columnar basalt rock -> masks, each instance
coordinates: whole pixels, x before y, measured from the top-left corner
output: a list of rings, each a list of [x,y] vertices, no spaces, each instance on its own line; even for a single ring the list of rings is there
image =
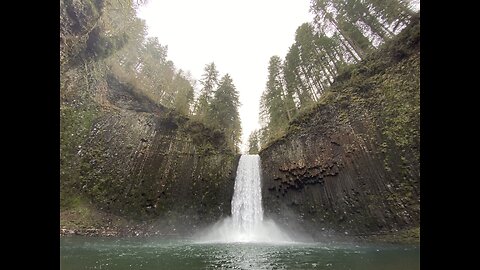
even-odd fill
[[[94,121],[89,134],[79,151],[81,168],[80,179],[77,184],[82,193],[88,196],[101,210],[140,220],[168,218],[172,221],[180,218],[194,225],[214,222],[219,218],[230,214],[230,201],[232,196],[235,173],[238,156],[227,149],[222,136],[213,136],[213,131],[198,123],[158,105],[152,104],[131,93],[128,87],[123,87],[116,82],[108,91],[108,100],[114,110],[104,113]]]
[[[190,230],[216,221],[223,216],[229,215],[236,168],[239,156],[226,145],[225,136],[221,131],[212,129],[173,110],[160,105],[145,95],[144,91],[122,79],[113,70],[107,59],[118,48],[107,42],[108,53],[90,41],[99,39],[101,17],[109,3],[102,1],[65,0],[60,2],[60,179],[61,227],[64,233],[75,231],[82,232],[88,230],[95,232],[110,231],[102,227],[114,226],[118,232],[127,224],[131,227],[152,227],[153,231],[160,228]],[[126,221],[110,222],[109,219]]]
[[[417,21],[390,43],[340,76],[317,107],[309,113],[293,122],[285,136],[272,143],[260,152],[263,172],[263,202],[266,214],[283,220],[284,225],[302,224],[311,231],[333,230],[339,232],[358,235],[381,232],[387,232],[418,227],[420,222],[420,169],[419,152],[420,148],[419,125],[419,79],[419,22]],[[395,50],[403,50],[401,59],[397,58]]]

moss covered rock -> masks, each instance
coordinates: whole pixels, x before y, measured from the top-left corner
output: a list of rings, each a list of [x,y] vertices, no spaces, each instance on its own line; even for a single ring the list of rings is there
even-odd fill
[[[121,47],[126,40],[121,36],[105,39],[97,26],[106,3],[102,0],[61,0],[60,5],[60,129],[60,201],[62,230],[81,232],[85,230],[98,231],[96,227],[105,225],[105,217],[114,217],[127,222],[116,223],[118,227],[127,226],[149,226],[153,229],[168,231],[191,230],[209,223],[229,214],[238,155],[227,147],[224,133],[207,127],[173,110],[160,105],[133,86],[126,83],[114,75],[105,58]]]
[[[261,151],[263,174],[263,203],[267,214],[282,219],[285,225],[297,226],[298,222],[313,233],[329,229],[350,235],[375,234],[383,235],[418,227],[420,222],[420,120],[420,46],[419,31],[420,23],[417,19],[400,34],[358,64],[346,68],[323,96],[318,105],[304,112],[290,124],[287,134]]]

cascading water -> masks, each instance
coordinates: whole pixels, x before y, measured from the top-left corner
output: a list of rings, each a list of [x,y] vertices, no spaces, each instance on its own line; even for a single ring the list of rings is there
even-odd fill
[[[232,216],[227,218],[216,224],[200,237],[200,241],[219,242],[291,242],[290,237],[280,230],[273,220],[264,220],[262,207],[261,186],[260,161],[259,155],[241,155],[239,162],[235,181],[234,192],[231,205],[231,210]]]
[[[261,188],[259,167],[260,161],[260,157],[257,155],[242,155],[240,159],[237,171],[237,176],[235,182],[234,193],[232,201],[232,216],[234,229],[238,232],[247,235],[255,231],[255,229],[263,222],[263,212],[261,199]]]

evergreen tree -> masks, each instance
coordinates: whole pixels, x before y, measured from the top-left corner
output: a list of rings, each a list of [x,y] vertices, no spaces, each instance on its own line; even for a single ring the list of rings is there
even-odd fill
[[[343,45],[352,56],[358,60],[364,57],[366,53],[375,47],[374,42],[376,46],[391,37],[410,21],[413,11],[410,9],[406,0],[351,0],[347,1],[341,0],[311,0],[311,9],[315,16],[316,25],[319,31],[325,33],[337,32]]]
[[[223,76],[218,84],[218,88],[215,92],[208,111],[208,124],[223,131],[226,136],[228,145],[234,150],[238,152],[238,146],[240,142],[241,130],[241,123],[238,109],[240,105],[238,91],[237,91],[229,74]]]
[[[174,108],[181,113],[185,115],[190,115],[190,108],[194,98],[194,90],[189,80],[188,79],[188,75],[184,75],[182,70],[179,70],[175,77],[173,82],[173,86],[176,90],[176,92],[174,104]]]
[[[147,38],[141,51],[141,64],[137,67],[138,71],[138,77],[140,84],[140,88],[147,92],[153,100],[163,105],[170,107],[172,106],[173,98],[175,93],[172,88],[172,84],[175,72],[174,67],[172,62],[167,60],[167,47],[162,45],[158,42],[158,38]]]
[[[297,29],[295,39],[295,44],[298,49],[299,58],[300,58],[299,72],[305,83],[310,91],[311,95],[318,99],[318,97],[323,91],[327,85],[324,79],[331,74],[325,74],[324,65],[318,61],[320,58],[320,54],[316,46],[315,41],[316,36],[314,35],[313,28],[310,24],[304,23]]]
[[[305,23],[299,26],[295,33],[295,42],[291,45],[283,63],[278,56],[271,57],[269,65],[267,85],[260,99],[260,120],[262,128],[258,131],[257,136],[261,146],[264,147],[270,141],[279,137],[288,126],[289,121],[296,115],[298,110],[317,102],[326,89],[334,82],[337,75],[348,65],[360,61],[369,52],[394,35],[409,22],[413,14],[406,0],[311,0],[311,10],[314,15],[314,23]]]
[[[281,73],[282,71],[282,63],[280,57],[276,56],[271,56],[269,63],[268,71],[269,73],[266,88],[261,97],[261,112],[265,120],[267,136],[273,138],[278,136],[285,128],[292,117],[291,113],[295,108],[289,104],[294,104],[293,97],[286,92],[284,88],[284,81]]]
[[[251,154],[258,154],[259,152],[259,133],[257,130],[253,130],[249,136],[248,141],[248,146],[249,148],[248,153]]]
[[[210,106],[211,100],[213,96],[213,93],[218,84],[218,78],[219,74],[213,61],[212,63],[206,65],[204,69],[205,73],[204,73],[200,82],[202,84],[202,88],[196,104],[195,113],[196,117],[201,120],[206,120]]]
[[[307,87],[307,83],[306,83],[301,75],[301,66],[300,52],[297,44],[293,44],[290,48],[285,58],[283,69],[284,78],[285,82],[285,86],[289,91],[293,91],[298,99],[301,106],[305,106],[313,101],[316,97],[310,93],[311,89]]]

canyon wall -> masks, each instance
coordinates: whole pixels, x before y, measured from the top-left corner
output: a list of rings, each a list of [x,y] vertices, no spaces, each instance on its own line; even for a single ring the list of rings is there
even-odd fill
[[[352,235],[362,235],[418,228],[420,220],[420,22],[416,17],[414,22],[395,38],[357,64],[344,71],[323,96],[319,104],[293,121],[285,135],[261,150],[263,177],[263,203],[266,214],[282,221],[285,226],[302,226],[311,231],[319,232],[331,230]]]

